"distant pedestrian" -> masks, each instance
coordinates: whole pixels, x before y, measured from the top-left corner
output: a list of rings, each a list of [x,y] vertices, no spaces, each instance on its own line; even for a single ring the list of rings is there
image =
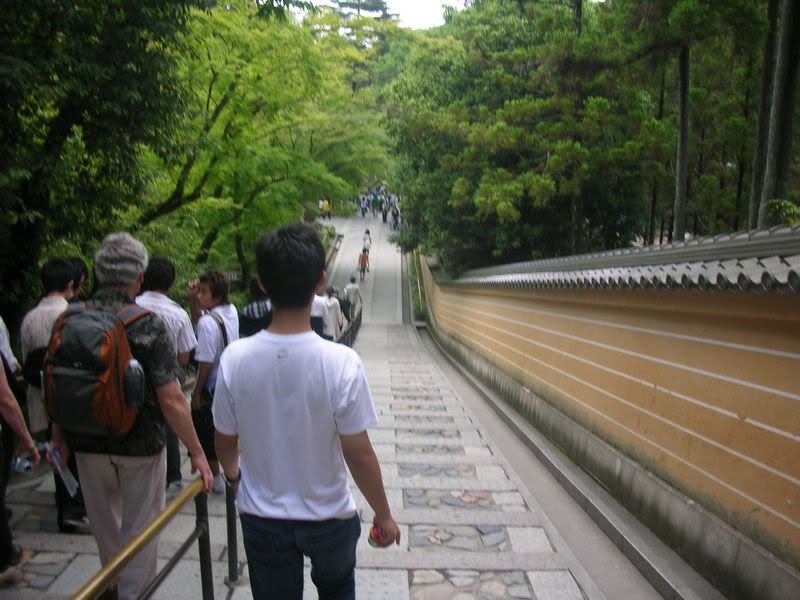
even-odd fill
[[[267,331],[232,344],[223,355],[213,409],[217,449],[226,478],[236,494],[249,570],[251,590],[255,599],[302,600],[304,556],[310,557],[312,578],[321,600],[355,600],[356,546],[361,533],[360,518],[348,484],[348,469],[374,514],[375,543],[382,547],[400,543],[400,531],[392,515],[386,496],[379,463],[366,430],[378,424],[362,361],[353,349],[319,339],[308,327],[313,293],[326,283],[324,249],[316,231],[299,223],[283,227],[259,239],[255,253],[259,276],[273,303],[273,323]]]
[[[323,338],[326,321],[328,317],[325,298],[319,295],[315,294],[312,300],[310,315],[310,328],[321,337]]]
[[[250,292],[250,302],[244,306],[239,316],[239,331],[240,337],[246,337],[254,334],[268,327],[272,318],[272,307],[271,302],[255,277],[251,279],[249,288]]]
[[[322,337],[331,341],[335,341],[341,333],[344,324],[342,311],[339,299],[335,295],[335,287],[329,286],[326,291],[325,303],[327,314],[324,325]]]
[[[171,344],[174,350],[181,371],[178,383],[182,386],[183,378],[183,369],[188,365],[191,353],[198,345],[190,317],[185,310],[168,296],[176,276],[175,267],[170,260],[160,257],[155,257],[150,260],[144,276],[142,293],[136,299],[137,304],[159,316],[164,323]],[[168,425],[165,426],[167,467],[166,474],[166,490],[169,495],[175,494],[183,488],[180,460],[180,444],[177,436]]]
[[[73,267],[73,281],[72,298],[69,304],[73,304],[82,302],[86,285],[88,281],[88,270],[86,264],[82,258],[78,257],[72,257],[68,259]]]
[[[30,454],[32,466],[37,465],[40,459],[38,451],[28,430],[17,398],[9,383],[9,379],[13,382],[14,374],[4,355],[0,355],[0,360],[3,364],[0,370],[0,415],[3,425],[3,442],[0,446],[0,464],[8,464],[7,455],[13,455],[16,450],[16,440],[19,440],[20,449]],[[13,538],[9,523],[9,512],[5,504],[5,492],[10,469],[4,469],[0,473],[0,585],[4,586],[18,583],[24,579],[24,574],[19,566],[23,558],[23,550],[13,542]],[[10,430],[7,435],[5,429]]]
[[[359,286],[356,282],[356,277],[351,277],[349,282],[344,289],[344,299],[348,305],[348,313],[347,318],[351,322],[362,308],[362,299]]]
[[[364,234],[362,238],[362,247],[367,249],[368,252],[371,248],[372,242],[371,234],[369,229],[366,229]]]
[[[323,214],[330,220],[332,217],[332,208],[331,203],[329,199],[325,198],[323,201]]]
[[[366,247],[364,247],[361,252],[358,259],[358,265],[360,273],[360,281],[363,282],[365,278],[365,275],[369,267],[369,249]]]
[[[44,296],[34,308],[26,314],[21,327],[21,342],[24,366],[23,372],[27,382],[27,403],[30,428],[34,434],[43,434],[50,426],[49,419],[44,402],[42,386],[42,373],[45,354],[50,343],[53,327],[59,317],[67,310],[75,288],[75,277],[81,275],[76,272],[74,263],[70,259],[62,258],[55,258],[46,262],[41,269],[40,277]],[[85,528],[86,509],[80,488],[75,497],[71,497],[59,476],[54,472],[57,525],[61,533],[74,533],[80,528]],[[68,468],[80,479],[75,459],[72,455],[67,464]]]
[[[214,445],[211,411],[219,364],[220,356],[227,345],[239,338],[239,327],[238,316],[235,306],[229,302],[229,282],[226,274],[214,269],[210,269],[200,276],[198,280],[190,283],[188,290],[193,316],[197,322],[197,348],[194,359],[198,362],[197,378],[191,401],[192,415],[194,425],[214,476],[213,493],[224,493],[224,485],[220,473]]]

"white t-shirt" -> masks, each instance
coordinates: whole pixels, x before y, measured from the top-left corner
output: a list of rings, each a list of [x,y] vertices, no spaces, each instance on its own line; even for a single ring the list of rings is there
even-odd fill
[[[328,314],[326,297],[320,296],[314,293],[310,315],[311,318],[318,317],[322,319],[322,328],[323,332],[330,327],[329,320],[329,314]]]
[[[334,518],[352,518],[356,508],[350,491],[339,435],[355,435],[375,426],[378,422],[361,360],[355,351],[345,346],[324,340],[312,332],[289,335],[279,335],[263,331],[230,345],[222,357],[213,406],[215,428],[225,435],[239,435],[242,478],[236,502],[240,512],[270,518],[319,521]]]
[[[195,358],[198,362],[213,363],[211,371],[205,385],[206,389],[211,390],[215,388],[220,357],[224,348],[224,344],[221,331],[213,317],[206,313],[197,322],[197,348],[195,354]],[[229,304],[215,307],[210,310],[221,315],[226,329],[229,344],[238,339],[239,325],[238,314],[234,305]]]
[[[190,318],[185,310],[178,304],[164,294],[157,292],[147,291],[137,297],[135,301],[138,305],[151,311],[160,317],[165,324],[169,338],[176,353],[188,353],[197,346],[197,342]]]
[[[323,318],[323,333],[328,336],[337,337],[341,331],[343,323],[343,317],[339,300],[334,297],[326,297],[325,302],[326,318]]]

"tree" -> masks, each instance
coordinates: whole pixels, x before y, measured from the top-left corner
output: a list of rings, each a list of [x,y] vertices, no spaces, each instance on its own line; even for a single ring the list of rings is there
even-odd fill
[[[769,201],[775,199],[783,199],[787,191],[791,157],[793,118],[798,75],[798,64],[800,64],[800,9],[794,1],[784,0],[782,4],[780,37],[778,42],[776,63],[773,80],[768,142],[765,163],[758,222],[759,227],[765,227],[767,223]]]
[[[760,99],[758,122],[757,144],[753,160],[753,167],[748,215],[749,229],[755,229],[758,225],[759,204],[760,206],[769,129],[770,108],[772,97],[772,83],[774,72],[779,0],[768,0],[768,30],[764,43],[761,72]]]
[[[3,106],[1,140],[4,150],[0,165],[0,236],[4,259],[0,265],[0,309],[14,327],[36,287],[34,279],[43,245],[76,229],[89,240],[99,235],[116,207],[133,202],[142,184],[136,173],[137,153],[142,143],[167,153],[165,144],[174,128],[181,95],[173,76],[175,43],[196,0],[144,0],[136,2],[81,0],[67,4],[38,0],[11,1],[4,6],[4,17],[0,23],[0,96]]]

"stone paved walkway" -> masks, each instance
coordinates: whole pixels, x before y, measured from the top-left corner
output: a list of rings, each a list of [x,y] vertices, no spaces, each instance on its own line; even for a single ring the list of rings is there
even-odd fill
[[[542,600],[583,600],[603,597],[485,431],[421,344],[414,329],[401,323],[400,255],[386,240],[385,226],[369,219],[335,223],[346,235],[339,261],[332,273],[332,280],[341,287],[352,269],[365,223],[373,233],[372,270],[364,287],[365,321],[356,346],[364,361],[381,424],[370,435],[381,462],[390,504],[402,531],[402,545],[386,550],[373,549],[366,542],[366,533],[373,515],[356,488],[354,492],[364,525],[358,552],[357,585],[360,600],[485,600],[527,598]],[[33,554],[24,567],[27,580],[19,587],[0,589],[0,599],[60,599],[69,597],[100,567],[92,536],[57,534],[51,479],[42,468],[41,474],[13,484],[8,503],[14,512],[12,524],[18,542]],[[227,573],[224,501],[221,496],[210,496],[209,505],[216,599],[246,600],[252,597],[246,584],[231,589],[223,582]],[[199,565],[195,546],[154,597],[171,600],[200,599]],[[159,554],[165,562],[193,528],[193,506],[187,506],[161,536]],[[306,599],[317,598],[306,568]],[[239,535],[242,581],[246,581],[247,571]]]

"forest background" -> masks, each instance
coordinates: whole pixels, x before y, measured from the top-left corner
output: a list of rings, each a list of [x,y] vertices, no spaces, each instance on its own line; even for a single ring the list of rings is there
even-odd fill
[[[245,283],[254,270],[251,247],[261,231],[314,215],[319,197],[330,197],[340,214],[349,214],[354,196],[381,181],[400,194],[403,224],[398,240],[405,250],[421,247],[454,273],[469,267],[666,241],[799,221],[800,163],[791,150],[798,131],[796,114],[800,10],[792,0],[472,0],[463,11],[448,10],[443,27],[420,32],[401,28],[382,0],[329,1],[325,8],[300,0],[138,0],[76,0],[68,4],[39,0],[9,0],[0,25],[0,310],[13,331],[38,294],[38,265],[53,255],[82,256],[90,265],[94,248],[105,233],[126,228],[142,239],[152,254],[171,257],[180,273],[176,297],[187,279],[212,266],[236,273]]]

